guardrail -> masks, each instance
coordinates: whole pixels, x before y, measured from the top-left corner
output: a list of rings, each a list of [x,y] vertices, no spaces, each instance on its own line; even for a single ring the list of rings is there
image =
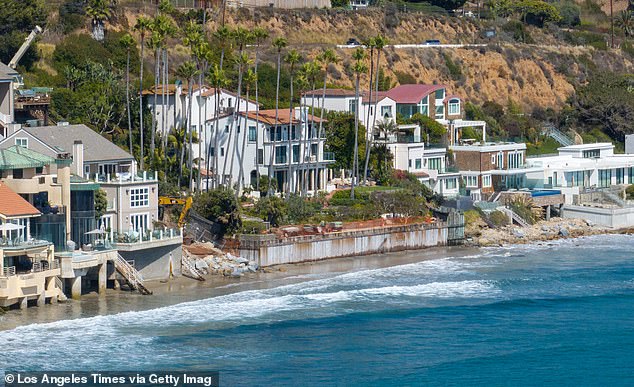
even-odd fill
[[[4,277],[16,276],[16,268],[15,266],[11,266],[9,267],[4,267],[3,269]]]

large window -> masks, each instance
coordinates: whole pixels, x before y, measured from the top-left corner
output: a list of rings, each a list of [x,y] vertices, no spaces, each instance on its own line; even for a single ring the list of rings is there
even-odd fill
[[[382,106],[381,109],[381,117],[384,119],[388,118],[392,118],[392,111],[391,106]]]
[[[357,110],[356,106],[357,108],[356,100],[354,99],[350,99],[349,102],[348,111],[351,113],[355,113]]]
[[[628,170],[629,185],[630,184],[634,184],[634,167],[630,167]]]
[[[264,149],[258,149],[257,152],[257,163],[260,164],[264,164]]]
[[[248,135],[248,141],[251,142],[255,142],[256,140],[256,126],[249,126]]]
[[[450,99],[448,105],[448,114],[451,115],[459,115],[460,113],[460,100],[456,98],[452,99]]]
[[[435,109],[435,118],[438,119],[444,119],[444,105],[440,104],[441,105],[437,105]]]
[[[283,164],[287,162],[287,147],[285,146],[276,146],[275,151],[275,162],[278,164]]]
[[[143,213],[145,214],[134,214],[130,215],[130,227],[134,230],[141,230],[143,231],[148,229],[149,223],[149,217],[147,213]]]
[[[585,172],[583,171],[573,171],[575,172],[566,173],[566,178],[568,185],[573,187],[580,186],[584,186],[584,178]]]
[[[478,187],[478,177],[476,176],[465,176],[466,187]]]
[[[617,168],[616,171],[616,184],[624,184],[625,169],[623,168]]]
[[[610,169],[606,169],[608,170],[599,170],[599,187],[605,188],[610,186],[611,184],[612,170]]]
[[[130,189],[130,208],[146,207],[150,206],[149,205],[149,188],[145,187],[145,188]]]
[[[583,158],[599,158],[600,156],[600,150],[598,149],[594,149],[590,150],[584,150],[583,153]]]
[[[427,168],[430,170],[435,170],[439,172],[442,172],[442,158],[438,157],[439,158],[429,158],[427,161]]]
[[[491,175],[482,175],[482,187],[491,187]]]
[[[295,162],[299,162],[300,156],[300,146],[298,145],[292,145],[292,151],[293,157],[292,161]]]
[[[415,159],[415,169],[421,169],[422,167],[422,160],[420,159]]]
[[[523,167],[523,152],[519,151],[521,152],[509,152],[508,155],[508,169],[515,169]]]
[[[445,184],[446,189],[453,189],[457,188],[457,179],[455,178],[445,179],[446,184],[446,186]]]
[[[435,91],[435,99],[438,100],[443,100],[445,97],[445,89],[440,89]]]

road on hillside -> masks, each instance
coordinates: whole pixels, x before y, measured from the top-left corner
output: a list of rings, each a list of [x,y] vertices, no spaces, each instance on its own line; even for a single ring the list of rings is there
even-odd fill
[[[486,47],[488,44],[397,44],[393,45],[386,45],[385,48],[390,47],[398,49],[413,48],[453,48],[476,47]],[[345,49],[350,49],[358,47],[362,47],[364,45],[338,45],[335,47]]]

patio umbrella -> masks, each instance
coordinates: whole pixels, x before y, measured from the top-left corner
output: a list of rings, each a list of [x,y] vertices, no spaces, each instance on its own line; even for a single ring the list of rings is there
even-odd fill
[[[105,234],[105,231],[100,229],[95,229],[85,233],[85,235],[100,235]]]
[[[0,231],[7,231],[20,230],[24,228],[25,228],[25,226],[13,224],[14,223],[2,223],[4,224],[0,224]]]

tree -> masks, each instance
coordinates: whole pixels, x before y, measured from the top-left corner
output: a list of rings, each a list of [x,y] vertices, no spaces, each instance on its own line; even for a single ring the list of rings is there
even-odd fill
[[[273,41],[272,46],[276,49],[277,53],[277,71],[276,86],[275,109],[275,125],[274,129],[276,132],[279,122],[279,96],[280,78],[282,51],[287,45],[287,39],[279,37]],[[270,140],[272,144],[271,147],[270,158],[268,172],[268,176],[272,178],[273,172],[273,167],[275,143],[275,134],[271,134]],[[273,195],[273,191],[271,191],[272,185],[269,185],[269,195]]]
[[[211,221],[219,224],[222,228],[221,234],[235,231],[239,229],[241,223],[240,218],[239,205],[231,189],[221,187],[201,193],[194,198],[192,209],[201,216]]]
[[[546,22],[557,22],[562,19],[558,9],[553,5],[540,0],[521,0],[513,3],[514,12],[519,15],[521,20],[525,23],[535,25],[542,28]]]
[[[302,60],[302,57],[296,50],[292,49],[287,54],[283,60],[289,65],[289,71],[291,80],[290,91],[289,120],[287,140],[288,148],[288,163],[287,190],[286,188],[287,195],[294,191],[292,172],[292,143],[293,111],[293,77],[294,79],[296,65]],[[300,130],[302,126],[301,122],[300,123]],[[301,121],[301,113],[300,115],[300,121]]]
[[[324,72],[324,76],[322,94],[320,110],[319,138],[322,138],[323,134],[323,129],[324,113],[325,109],[324,107],[326,90],[328,74],[328,68],[330,64],[338,63],[339,59],[335,53],[333,49],[325,49],[316,59],[322,64]]]
[[[139,32],[140,36],[140,44],[141,48],[139,78],[140,89],[139,91],[140,95],[139,100],[139,120],[140,142],[140,154],[139,158],[140,162],[140,169],[144,171],[144,132],[143,109],[144,111],[143,102],[143,71],[144,49],[145,38],[147,33],[150,29],[151,23],[151,19],[144,17],[139,17],[134,27],[135,30]]]
[[[439,123],[435,120],[427,116],[420,113],[416,113],[410,117],[409,122],[419,125],[426,138],[427,142],[437,143],[443,140],[443,136],[446,134],[446,130],[444,126]]]
[[[437,6],[449,11],[455,10],[462,7],[466,1],[467,0],[431,0],[431,4],[435,6]]]
[[[351,192],[350,190],[351,199],[354,199],[354,190],[358,177],[358,171],[359,163],[358,165],[359,144],[358,140],[359,118],[358,109],[360,108],[359,99],[360,78],[362,73],[367,72],[367,66],[362,62],[365,60],[366,56],[365,52],[363,48],[356,48],[353,58],[356,62],[353,67],[353,71],[356,75],[355,84],[355,126],[354,135],[355,139],[354,144],[354,159],[351,184]]]
[[[260,122],[259,121],[259,112],[260,108],[259,99],[259,81],[258,76],[259,54],[261,44],[269,37],[269,33],[266,29],[259,27],[255,27],[252,32],[253,38],[255,42],[255,54],[254,73],[256,81],[255,82],[255,100],[257,109],[256,112],[256,123]],[[256,157],[255,164],[257,177],[255,190],[259,190],[260,176],[259,161],[257,155]],[[258,132],[260,132],[256,130],[256,150],[259,145]]]
[[[236,197],[238,197],[239,193],[246,185],[244,181],[245,172],[244,169],[244,164],[246,145],[247,138],[249,134],[248,131],[248,115],[249,113],[248,102],[247,103],[245,116],[245,123],[243,133],[242,144],[240,153],[239,168],[238,186],[236,192]],[[257,83],[257,77],[255,73],[252,69],[248,69],[245,75],[243,80],[245,84],[246,94],[246,100],[248,101],[249,97],[250,87]],[[256,120],[256,133],[258,124]],[[248,61],[244,64],[248,66]]]
[[[9,1],[3,1],[0,10],[0,61],[8,64],[16,52],[21,46],[27,36],[36,25],[45,27],[47,19],[47,8],[44,0],[13,0]],[[35,44],[32,44],[21,59],[19,63],[28,69],[38,60],[38,52]]]
[[[229,80],[226,76],[224,71],[218,64],[214,64],[209,73],[210,81],[214,85],[216,97],[215,100],[215,109],[213,131],[215,132],[212,134],[214,146],[214,189],[218,186],[220,180],[218,155],[219,151],[218,145],[219,145],[219,114],[220,106],[219,102],[220,96],[220,89],[229,86]],[[211,152],[209,147],[208,152],[208,156]],[[209,170],[209,164],[207,164],[207,170]]]
[[[373,116],[373,123],[367,125],[371,133],[373,132],[376,122],[378,104],[379,98],[378,99],[379,83],[379,72],[380,56],[381,52],[387,43],[388,42],[386,38],[379,34],[371,40],[377,53],[376,65],[375,96],[373,106],[374,115]],[[372,146],[372,136],[368,135],[366,147],[366,159],[364,169],[364,184],[366,183],[368,170],[368,165],[370,158],[370,154]],[[370,91],[372,87],[372,74],[370,77]],[[370,98],[369,103],[372,103],[372,95],[370,92]]]
[[[620,28],[623,32],[625,37],[628,38],[634,36],[634,12],[629,10],[624,10],[619,13],[615,21],[615,25]]]
[[[362,184],[365,185],[367,184],[367,176],[370,152],[370,143],[372,136],[373,127],[370,126],[370,111],[372,107],[374,64],[374,53],[376,46],[374,36],[365,43],[365,47],[369,49],[370,55],[369,54],[370,62],[370,69],[368,87],[368,113],[366,117],[366,121],[365,125],[368,132],[366,135],[366,149],[364,157],[365,162],[364,166],[363,179]],[[359,106],[356,108],[363,110],[363,106]],[[376,110],[374,110],[374,115],[376,115]]]
[[[288,210],[287,203],[279,197],[270,195],[258,200],[254,207],[255,212],[263,219],[269,222],[271,226],[278,227],[286,218],[288,214]]]
[[[86,8],[86,15],[91,18],[92,24],[92,34],[94,39],[101,42],[104,38],[104,21],[109,20],[112,14],[108,0],[90,0],[89,4]]]
[[[192,97],[193,93],[193,84],[195,76],[198,75],[198,70],[195,63],[191,61],[187,61],[180,66],[177,71],[177,76],[188,81],[188,99],[189,103],[186,111],[185,128],[185,132],[188,136],[189,146],[188,145],[189,157],[188,166],[190,170],[192,167],[192,158],[191,154],[192,144],[192,132],[190,122],[191,118],[193,101]],[[179,174],[179,185],[182,180],[183,173],[182,172],[182,168],[184,161],[185,147],[183,147],[181,151]]]
[[[94,203],[95,215],[95,219],[99,220],[105,214],[108,205],[107,196],[106,192],[102,189],[97,189],[94,194]]]
[[[319,75],[320,69],[320,64],[316,61],[310,61],[302,65],[301,72],[302,78],[305,79],[306,83],[312,91],[311,98],[311,108],[310,110],[311,118],[310,126],[313,131],[315,128],[314,116],[315,112],[315,88],[317,76]],[[301,195],[304,196],[307,194],[308,184],[308,172],[305,166],[306,157],[299,160],[302,167],[303,173],[303,181]],[[310,157],[311,148],[308,135],[308,131],[299,136],[301,141],[302,137],[304,142],[303,149],[303,155]],[[302,95],[301,91],[299,94]]]
[[[335,162],[334,167],[348,170],[352,170],[354,166],[354,154],[350,150],[354,148],[355,140],[355,118],[353,114],[348,112],[329,112],[327,118],[326,128],[325,132],[326,136],[326,146],[329,151],[334,153]],[[358,136],[362,138],[365,134],[365,128],[359,124],[358,132]]]
[[[129,149],[131,154],[133,147],[132,128],[131,120],[130,101],[130,95],[129,91],[130,87],[130,50],[134,47],[136,43],[133,37],[129,34],[125,34],[120,40],[121,46],[125,48],[127,53],[126,70],[126,108],[128,121],[129,143]]]

